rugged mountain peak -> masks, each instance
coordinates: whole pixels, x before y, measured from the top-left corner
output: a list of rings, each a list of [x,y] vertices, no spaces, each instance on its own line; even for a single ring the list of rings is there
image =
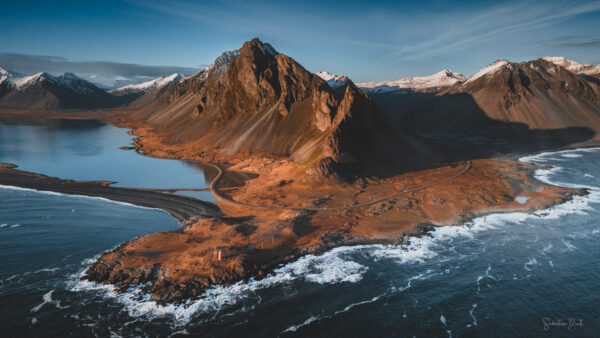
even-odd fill
[[[223,53],[218,57],[215,60],[211,68],[213,72],[219,76],[224,74],[227,70],[232,61],[240,55],[241,49],[237,49],[235,50],[227,51]]]
[[[530,130],[563,129],[565,133],[570,132],[564,128],[576,127],[593,128],[600,132],[600,87],[595,83],[575,74],[561,66],[543,59],[514,63],[503,60],[496,61],[481,70],[463,84],[456,84],[428,101],[411,108],[411,112],[405,116],[405,122],[411,130],[427,133],[437,132],[444,133],[482,133],[512,140],[513,137],[535,137],[543,133]]]
[[[83,109],[105,107],[112,107],[119,104],[115,97],[91,83],[78,77],[72,73],[65,73],[59,76],[54,76],[45,72],[41,72],[34,75],[13,79],[14,86],[6,86],[2,91],[0,101],[0,108],[37,109]]]
[[[502,93],[506,105],[512,105],[526,97],[539,95],[540,91],[545,92],[563,93],[583,98],[591,102],[598,102],[597,87],[593,84],[588,82],[561,66],[542,58],[537,60],[516,63],[512,63],[505,60],[499,60],[478,72],[461,86],[449,88],[448,93],[460,92],[474,94],[481,91]]]
[[[39,72],[39,73],[29,76],[24,77],[20,79],[16,82],[17,87],[21,89],[41,81],[52,79],[54,78],[53,76],[45,72]]]
[[[10,85],[12,86],[14,81],[18,78],[23,76],[19,74],[11,71],[9,71],[1,67],[0,68],[0,85],[6,85],[4,86]]]
[[[255,50],[259,50],[264,53],[267,53],[273,56],[280,54],[268,43],[263,43],[259,38],[255,38],[249,41],[248,41],[242,46],[242,50],[247,49]]]
[[[8,71],[1,67],[0,68],[0,77],[1,81],[3,81],[8,78],[11,77],[12,74]]]
[[[178,73],[175,73],[168,76],[162,76],[152,80],[141,83],[128,85],[109,91],[114,94],[117,94],[121,92],[142,92],[157,88],[161,88],[172,83],[180,80],[186,77],[182,74]]]
[[[503,69],[511,64],[508,60],[502,59],[503,60],[498,60],[485,67],[476,73],[468,79],[465,83],[465,84],[476,81],[478,79],[484,76],[491,75],[496,73]]]
[[[247,58],[253,58],[259,60],[262,58],[273,58],[279,54],[270,44],[264,43],[257,38],[253,38],[255,39],[245,42],[239,52],[240,56]]]
[[[111,95],[113,95],[126,104],[137,106],[141,106],[149,103],[157,98],[166,91],[173,85],[177,84],[185,79],[185,74],[175,73],[168,76],[162,76],[152,80],[137,84],[128,85],[108,91]]]
[[[77,90],[87,90],[87,88],[92,87],[96,88],[96,86],[91,83],[76,76],[75,74],[67,72],[59,76],[54,76],[45,72],[41,72],[34,75],[25,77],[17,81],[17,86],[21,89],[33,85],[37,83],[45,82],[49,82],[58,85],[63,85],[71,87]]]
[[[211,80],[210,74],[206,88],[206,92],[219,99],[217,121],[220,125],[226,123],[237,115],[269,113],[276,112],[283,116],[289,115],[293,103],[306,100],[313,94],[316,88],[324,84],[292,59],[282,54],[278,54],[270,45],[255,39],[244,44],[241,49],[238,57],[233,60],[222,78]],[[213,109],[212,105],[214,101],[207,98],[206,104],[201,103],[202,111],[206,108]],[[215,85],[223,88],[222,96],[211,91]]]
[[[371,97],[342,76],[337,79],[347,80],[347,85],[334,91],[322,78],[309,72],[293,59],[277,52],[268,44],[255,39],[244,43],[236,58],[225,58],[231,61],[224,74],[218,74],[215,67],[173,86],[161,97],[168,98],[157,105],[148,107],[148,121],[162,130],[165,143],[189,143],[200,149],[212,150],[227,155],[259,153],[263,155],[289,158],[298,164],[307,166],[307,181],[321,180],[341,168],[357,162],[373,164],[378,163],[380,168],[398,165],[396,158],[407,158],[398,155],[398,149],[403,149],[410,159],[401,164],[407,166],[430,156],[419,157],[410,146],[404,147],[403,138],[394,136],[383,121]]]
[[[600,78],[600,65],[594,65],[584,64],[570,60],[564,57],[550,57],[542,57],[541,59],[563,67],[568,70],[576,74],[581,75],[585,75]]]
[[[333,89],[335,89],[346,86],[350,81],[348,77],[344,75],[331,74],[326,71],[316,73],[315,74],[328,83],[329,86]]]
[[[420,77],[414,77],[402,78],[394,81],[372,82],[359,83],[357,86],[369,92],[375,93],[395,91],[401,91],[409,93],[415,91],[428,91],[426,92],[437,91],[449,87],[457,83],[462,83],[467,79],[462,74],[446,69],[431,75]]]

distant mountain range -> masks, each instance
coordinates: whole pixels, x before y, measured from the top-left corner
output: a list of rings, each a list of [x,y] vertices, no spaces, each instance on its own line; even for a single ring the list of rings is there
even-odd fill
[[[425,143],[433,140],[464,143],[483,142],[487,139],[502,139],[504,143],[519,145],[568,140],[578,141],[594,138],[600,130],[600,65],[585,65],[560,57],[544,57],[537,60],[516,63],[500,59],[469,77],[446,69],[430,76],[354,84],[347,76],[320,72],[313,75],[291,58],[277,52],[270,44],[253,39],[237,50],[225,52],[212,65],[190,77],[174,74],[143,83],[110,90],[103,89],[70,73],[54,76],[47,73],[25,76],[0,68],[0,109],[96,109],[112,107],[136,108],[136,117],[156,127],[170,144],[189,143],[196,149],[216,149],[224,155],[259,154],[288,157],[306,166],[306,179],[317,181],[360,168],[414,168],[444,157]]]
[[[0,109],[86,109],[107,108],[130,104],[146,98],[146,102],[159,96],[168,85],[184,78],[183,74],[175,74],[165,77],[161,77],[141,84],[129,85],[113,90],[108,90],[101,88],[90,82],[80,78],[71,73],[65,73],[59,76],[54,76],[48,73],[43,72],[30,76],[26,76],[0,68]]]
[[[119,88],[107,91],[108,93],[121,99],[121,101],[127,102],[133,104],[142,105],[150,102],[159,96],[173,83],[178,82],[185,78],[184,74],[175,73],[168,76],[160,77],[143,83],[127,85]]]
[[[400,128],[422,135],[438,138],[442,135],[453,140],[470,140],[469,135],[491,139],[502,139],[508,143],[522,145],[526,143],[540,143],[564,140],[571,137],[580,140],[592,138],[600,131],[600,87],[596,72],[598,66],[581,65],[563,58],[545,58],[531,61],[515,63],[504,60],[499,60],[485,67],[469,78],[429,93],[381,92],[372,95],[386,115],[393,119]]]
[[[111,107],[119,104],[118,100],[104,90],[87,81],[81,79],[71,73],[65,73],[59,76],[54,76],[47,73],[40,73],[30,76],[21,76],[1,68],[2,77],[0,83],[0,108],[9,109],[85,109]]]
[[[134,102],[139,105],[146,104],[160,96],[171,84],[179,82],[184,79],[185,75],[176,73],[137,84],[131,84],[114,89],[102,88],[71,73],[55,76],[45,73],[39,73],[32,76],[27,76],[0,68],[0,108],[17,108],[21,109],[44,108],[84,108],[89,109],[111,107],[130,104]],[[472,82],[488,72],[493,71],[495,67],[500,67],[509,62],[504,59],[484,68],[470,77],[466,77],[461,74],[447,69],[431,75],[422,77],[412,77],[389,81],[357,83],[356,86],[370,94],[395,93],[438,93],[456,84]],[[544,57],[540,59],[562,67],[575,74],[585,77],[590,81],[600,83],[600,65],[588,65],[569,60],[563,57]],[[315,74],[327,82],[332,89],[346,86],[350,79],[345,75],[334,75],[324,71]],[[215,73],[224,72],[224,65],[228,65],[231,61],[239,55],[240,50],[234,50],[223,54],[214,64],[207,68],[216,68]],[[197,74],[205,73],[205,69]]]
[[[469,79],[461,74],[446,69],[432,75],[421,77],[412,77],[399,79],[394,81],[372,82],[359,83],[357,86],[370,93],[396,91],[412,92],[416,91],[423,92],[435,92],[453,85],[457,83],[461,83]]]

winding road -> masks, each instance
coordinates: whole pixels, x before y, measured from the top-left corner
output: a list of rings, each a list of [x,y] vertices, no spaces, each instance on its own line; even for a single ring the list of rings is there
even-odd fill
[[[325,211],[348,210],[355,208],[367,207],[404,194],[421,190],[440,184],[447,182],[466,173],[472,166],[472,162],[469,160],[464,163],[464,168],[459,172],[443,179],[429,184],[397,192],[372,201],[351,205],[350,206],[334,207],[313,208],[307,207],[303,208],[297,207],[267,206],[250,204],[233,200],[232,198],[221,194],[217,186],[221,178],[224,174],[224,170],[216,164],[206,162],[204,163],[218,170],[218,173],[210,184],[209,188],[217,200],[234,205],[239,206],[261,209],[275,209],[282,210],[305,211]]]

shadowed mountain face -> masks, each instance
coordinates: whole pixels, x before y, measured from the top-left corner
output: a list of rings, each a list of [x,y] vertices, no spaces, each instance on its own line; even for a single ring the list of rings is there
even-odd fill
[[[497,69],[476,78],[471,79],[464,84],[450,88],[446,94],[470,94],[491,119],[500,121],[524,123],[533,129],[552,129],[577,126],[590,127],[597,131],[600,131],[600,90],[598,86],[558,65],[541,59],[533,61],[518,63],[507,63]]]
[[[155,125],[165,136],[165,142],[173,144],[186,143],[217,149],[224,154],[249,153],[288,157],[297,162],[308,166],[307,175],[308,180],[321,180],[333,173],[338,173],[359,168],[376,168],[400,170],[412,169],[435,160],[434,153],[414,138],[390,129],[371,98],[349,81],[347,85],[334,91],[327,83],[317,76],[307,71],[290,57],[278,53],[269,45],[255,39],[244,44],[236,58],[226,54],[218,59],[213,67],[169,88],[156,104],[146,107],[147,121]]]
[[[600,88],[595,82],[577,75],[558,65],[540,59],[533,61],[518,63],[512,63],[502,60],[485,68],[463,83],[457,84],[440,93],[415,93],[411,94],[383,93],[374,95],[375,100],[380,104],[384,113],[394,118],[398,125],[423,135],[434,138],[452,139],[457,142],[501,143],[508,149],[536,148],[542,149],[547,146],[556,146],[591,139],[600,131]]]

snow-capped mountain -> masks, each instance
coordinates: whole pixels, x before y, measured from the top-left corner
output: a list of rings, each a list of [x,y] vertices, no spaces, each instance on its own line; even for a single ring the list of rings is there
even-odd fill
[[[0,97],[1,97],[11,90],[15,87],[14,81],[18,78],[23,76],[22,75],[5,69],[0,67]]]
[[[88,81],[82,79],[71,73],[65,73],[59,76],[55,76],[44,72],[29,76],[22,76],[2,69],[0,86],[0,108],[21,109],[85,109],[116,106],[118,102],[116,98]]]
[[[21,74],[7,70],[1,67],[0,68],[0,85],[14,85],[14,80],[23,77]]]
[[[121,95],[127,93],[133,93],[146,92],[150,90],[162,88],[174,82],[179,81],[186,77],[182,74],[178,73],[175,73],[170,75],[157,78],[143,83],[127,85],[110,91],[109,92],[116,95]]]
[[[220,56],[216,58],[213,64],[208,67],[208,69],[213,71],[216,74],[221,75],[225,73],[230,63],[236,58],[240,55],[240,48],[235,50],[227,51],[223,52]]]
[[[67,87],[76,92],[87,94],[90,94],[100,90],[98,87],[91,83],[78,77],[72,73],[65,73],[59,76],[54,76],[48,73],[42,72],[37,74],[20,78],[14,80],[17,90],[24,90],[31,86],[41,83],[47,82],[55,85]]]
[[[322,72],[314,73],[329,84],[328,85],[333,89],[336,89],[347,85],[350,79],[346,76],[342,76],[330,74],[329,72],[324,71]]]
[[[368,82],[356,84],[358,87],[366,91],[371,93],[395,91],[405,91],[409,92],[414,91],[437,91],[441,89],[449,87],[459,82],[463,82],[468,79],[461,74],[446,69],[432,75],[421,77],[412,77],[399,79],[394,81]]]
[[[561,130],[565,134],[572,132],[581,136],[600,131],[600,88],[595,82],[589,81],[566,68],[544,59],[522,62],[510,62],[506,60],[499,60],[483,68],[462,84],[457,84],[446,89],[442,95],[427,99],[418,105],[413,105],[410,112],[402,115],[407,126],[427,133],[442,130],[453,133],[458,132],[497,134],[501,136],[535,134],[534,130]],[[402,107],[397,106],[387,111],[400,111]],[[570,131],[566,128],[589,128]]]
[[[473,75],[466,80],[463,85],[466,85],[475,81],[478,79],[487,75],[491,75],[501,71],[503,69],[510,66],[512,64],[508,61],[503,59],[502,60],[498,60],[494,62],[483,68]]]
[[[572,72],[579,75],[585,75],[600,78],[600,65],[591,65],[579,63],[568,59],[564,57],[543,57],[542,59],[546,61],[550,62],[563,67]]]
[[[157,78],[143,83],[127,85],[116,89],[110,90],[107,92],[121,100],[121,104],[131,104],[142,105],[155,99],[167,90],[171,85],[179,82],[186,78],[183,74],[175,73],[170,75]]]

